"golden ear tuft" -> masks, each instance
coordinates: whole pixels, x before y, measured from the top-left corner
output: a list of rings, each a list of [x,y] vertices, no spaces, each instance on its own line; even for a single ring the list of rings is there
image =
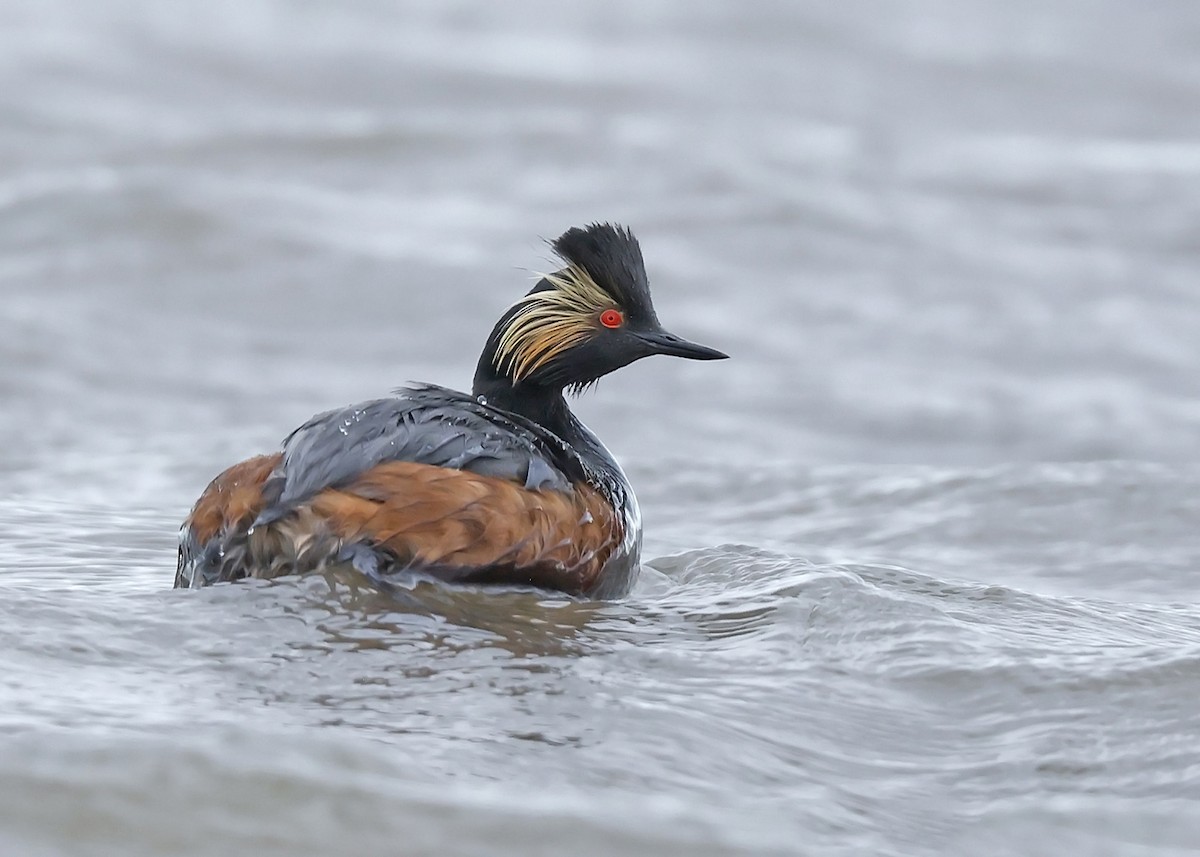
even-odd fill
[[[507,373],[514,383],[519,383],[537,372],[555,358],[589,338],[595,331],[594,316],[613,305],[613,298],[580,266],[571,265],[556,274],[544,275],[544,279],[554,287],[529,294],[513,304],[517,309],[501,335],[495,354],[496,368]]]

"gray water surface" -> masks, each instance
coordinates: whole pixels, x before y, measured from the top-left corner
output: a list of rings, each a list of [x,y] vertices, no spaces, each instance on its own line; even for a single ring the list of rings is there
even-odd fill
[[[1200,231],[1200,7],[1190,0],[844,2],[354,3],[7,0],[0,5],[0,852],[6,855],[393,854],[1183,855],[1200,852],[1200,460]],[[648,359],[607,379],[575,407],[624,464],[644,508],[647,568],[629,599],[597,604],[544,595],[424,589],[403,606],[342,577],[171,591],[177,526],[208,479],[231,462],[268,449],[313,412],[382,394],[410,379],[464,387],[493,321],[551,262],[542,239],[594,219],[629,223],[641,238],[661,319],[671,330],[734,355],[719,365]]]

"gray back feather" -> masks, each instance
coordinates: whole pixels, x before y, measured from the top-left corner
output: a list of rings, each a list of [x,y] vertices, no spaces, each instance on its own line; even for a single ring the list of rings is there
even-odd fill
[[[407,461],[455,469],[522,483],[527,489],[571,490],[571,478],[584,472],[576,454],[556,436],[525,420],[482,404],[464,393],[424,384],[400,391],[396,397],[371,401],[317,415],[296,430],[283,442],[283,461],[263,489],[269,503],[255,524],[271,523],[296,505],[325,489],[344,486],[371,468],[388,461]]]

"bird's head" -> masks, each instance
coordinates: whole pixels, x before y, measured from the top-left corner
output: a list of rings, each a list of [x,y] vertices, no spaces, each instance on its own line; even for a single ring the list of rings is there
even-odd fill
[[[499,382],[508,382],[514,389],[581,390],[605,375],[640,358],[660,354],[703,360],[725,359],[723,352],[687,341],[664,330],[654,311],[640,246],[628,228],[607,224],[594,224],[584,228],[572,228],[550,243],[565,266],[556,273],[544,275],[531,291],[512,306],[497,324],[480,359],[475,385],[477,394]]]

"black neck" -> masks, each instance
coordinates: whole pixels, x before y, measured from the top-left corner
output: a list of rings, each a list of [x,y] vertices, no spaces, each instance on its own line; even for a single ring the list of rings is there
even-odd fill
[[[490,342],[479,361],[472,389],[472,396],[483,398],[489,406],[521,416],[556,435],[592,468],[608,477],[608,483],[619,491],[625,483],[625,478],[615,461],[601,443],[571,412],[563,395],[563,387],[526,382],[514,385],[511,379],[495,369]]]
[[[486,351],[481,357],[476,373],[472,390],[472,396],[483,396],[489,405],[522,416],[543,427],[569,442],[576,422],[567,405],[561,388],[527,382],[516,385],[506,376],[496,370],[490,355]]]

